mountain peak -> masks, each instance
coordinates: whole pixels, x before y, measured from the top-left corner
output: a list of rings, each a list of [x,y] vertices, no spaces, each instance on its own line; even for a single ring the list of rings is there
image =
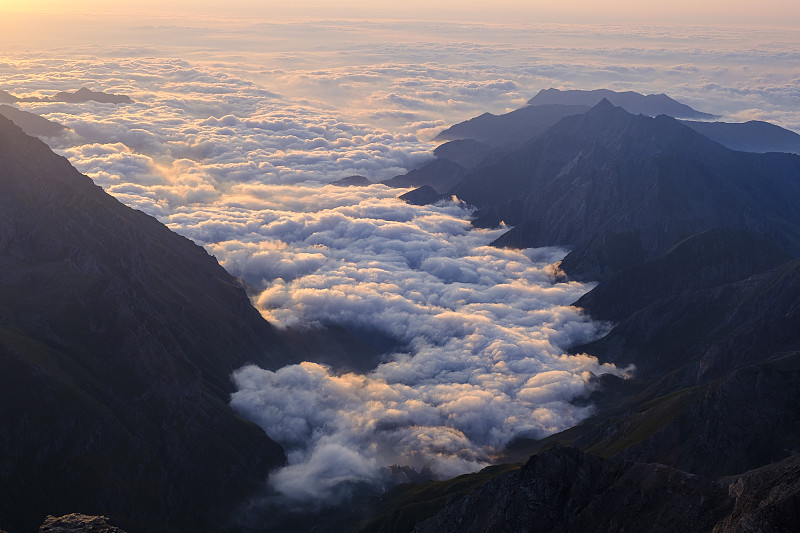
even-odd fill
[[[714,115],[698,111],[663,94],[651,95],[645,95],[632,91],[619,92],[607,89],[583,90],[562,90],[552,88],[542,90],[527,103],[533,106],[552,104],[583,105],[595,106],[601,99],[608,99],[612,104],[622,107],[632,114],[643,114],[649,116],[664,114],[677,118],[689,118],[706,120],[716,118]]]
[[[626,114],[630,114],[623,108],[619,106],[615,106],[610,100],[604,97],[596,104],[591,108],[587,114],[603,112],[609,112],[613,110],[618,110]]]

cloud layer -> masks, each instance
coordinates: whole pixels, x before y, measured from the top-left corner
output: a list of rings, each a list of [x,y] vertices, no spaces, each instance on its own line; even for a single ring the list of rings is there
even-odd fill
[[[264,288],[254,301],[275,324],[333,323],[379,329],[407,343],[408,352],[395,354],[368,374],[339,373],[318,364],[304,363],[272,372],[253,367],[242,368],[233,376],[239,390],[232,398],[234,408],[261,426],[289,450],[290,465],[272,477],[273,486],[295,500],[333,498],[342,481],[382,482],[384,467],[393,464],[409,465],[445,477],[481,468],[515,436],[541,437],[577,423],[591,412],[591,407],[578,407],[572,402],[589,394],[593,375],[620,371],[587,355],[565,356],[565,347],[596,337],[600,328],[569,305],[590,287],[579,283],[555,283],[552,264],[566,253],[560,249],[509,251],[485,246],[498,232],[469,231],[462,207],[454,203],[422,208],[399,203],[382,185],[365,189],[371,196],[351,205],[327,207],[333,187],[297,192],[306,203],[303,213],[266,210],[257,231],[265,238],[242,247],[240,240],[211,245],[210,249],[227,258],[225,268]]]
[[[542,88],[607,88],[652,93],[664,92],[698,109],[730,117],[767,119],[800,130],[800,74],[795,31],[718,28],[627,28],[607,26],[453,24],[352,21],[299,22],[229,21],[218,27],[191,20],[180,26],[154,25],[120,33],[104,33],[105,44],[60,43],[64,50],[0,57],[0,90],[45,96],[82,87],[132,96],[134,104],[32,102],[20,106],[71,127],[69,134],[49,141],[75,165],[124,203],[143,210],[206,247],[231,272],[247,281],[259,311],[278,326],[350,325],[381,330],[407,346],[366,374],[343,373],[310,362],[271,372],[252,367],[238,370],[233,405],[288,448],[290,465],[272,476],[273,486],[294,500],[334,498],[353,482],[383,483],[384,466],[397,463],[445,476],[479,468],[515,435],[543,436],[581,421],[592,409],[576,401],[591,392],[593,374],[622,371],[585,355],[565,356],[566,347],[598,336],[603,328],[569,307],[590,285],[554,282],[553,265],[566,250],[508,251],[486,247],[498,232],[470,230],[467,209],[454,201],[425,207],[405,205],[394,197],[401,192],[381,186],[342,188],[325,185],[348,175],[362,174],[376,181],[402,173],[431,157],[428,140],[445,126],[488,111],[499,113],[518,107]]]

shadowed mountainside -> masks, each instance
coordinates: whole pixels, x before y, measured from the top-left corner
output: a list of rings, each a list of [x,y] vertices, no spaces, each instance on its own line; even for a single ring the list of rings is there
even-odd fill
[[[123,206],[38,140],[27,136],[9,120],[0,117],[0,274],[0,494],[0,523],[11,532],[33,531],[47,515],[77,511],[106,515],[127,529],[138,531],[218,531],[224,527],[229,509],[261,483],[270,469],[284,461],[283,451],[257,427],[237,417],[227,404],[233,388],[228,376],[236,368],[250,361],[274,368],[288,361],[278,336],[251,305],[242,288],[204,249],[173,233],[149,215]]]
[[[527,532],[710,531],[717,533],[753,531],[791,531],[800,517],[800,456],[796,455],[780,463],[732,477],[710,478],[694,475],[658,464],[610,460],[588,455],[574,449],[563,448],[547,451],[533,457],[518,470],[498,475],[465,497],[450,504],[433,517],[418,524],[413,530],[418,533],[435,532],[483,532],[494,531]]]
[[[503,218],[505,213],[514,216],[514,203],[522,197],[523,207],[516,226],[498,240],[498,245],[526,246],[563,245],[575,248],[564,262],[564,268],[572,274],[600,280],[613,271],[612,258],[602,257],[614,251],[605,242],[597,247],[595,240],[625,239],[619,253],[649,258],[693,234],[718,227],[735,227],[767,233],[784,249],[794,254],[800,251],[800,163],[800,157],[790,154],[756,154],[732,151],[708,139],[666,115],[653,118],[632,115],[604,100],[586,114],[567,117],[542,135],[496,163],[478,169],[450,191],[463,200]]]
[[[579,425],[539,441],[519,439],[505,450],[505,461],[528,461],[520,470],[512,464],[447,481],[397,487],[378,505],[365,531],[399,532],[404,531],[793,531],[800,524],[798,470],[800,447],[800,196],[800,156],[781,153],[756,154],[730,150],[669,117],[634,116],[604,101],[585,114],[566,117],[531,141],[492,160],[490,156],[467,173],[463,181],[448,192],[480,207],[474,224],[492,225],[503,219],[518,224],[495,244],[520,246],[573,245],[573,251],[560,263],[566,278],[600,279],[601,283],[576,303],[594,318],[614,322],[608,334],[592,343],[571,348],[623,366],[637,365],[633,379],[598,376],[590,400],[597,413]]]

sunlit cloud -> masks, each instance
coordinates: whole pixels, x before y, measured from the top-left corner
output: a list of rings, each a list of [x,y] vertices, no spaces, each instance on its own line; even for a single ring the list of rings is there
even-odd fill
[[[562,249],[511,251],[486,246],[503,230],[471,230],[468,207],[452,200],[432,206],[412,206],[395,199],[402,192],[379,185],[343,188],[326,185],[344,176],[363,175],[376,182],[405,172],[432,158],[430,139],[446,126],[487,111],[498,113],[516,109],[543,88],[600,88],[667,94],[693,107],[731,119],[757,118],[800,130],[800,72],[795,32],[782,30],[512,23],[463,23],[443,25],[434,21],[218,21],[195,18],[182,23],[148,24],[92,33],[92,42],[47,40],[43,52],[17,51],[0,59],[0,90],[43,97],[83,87],[131,96],[133,104],[34,102],[17,105],[69,127],[67,134],[48,142],[120,201],[153,215],[173,229],[206,247],[228,270],[245,281],[260,312],[280,328],[334,324],[378,330],[396,339],[403,349],[383,356],[370,372],[359,375],[309,362],[272,371],[251,367],[238,370],[232,405],[288,448],[289,465],[272,476],[272,485],[292,499],[334,498],[351,482],[381,483],[385,465],[404,464],[445,476],[481,468],[514,436],[541,437],[581,421],[593,408],[575,400],[588,397],[596,374],[624,372],[584,354],[566,355],[568,347],[600,336],[606,325],[594,323],[570,305],[592,285],[556,282],[553,266],[567,251]]]

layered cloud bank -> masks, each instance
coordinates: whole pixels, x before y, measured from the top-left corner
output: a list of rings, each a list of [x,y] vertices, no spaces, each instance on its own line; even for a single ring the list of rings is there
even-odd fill
[[[485,246],[499,233],[469,230],[462,206],[452,203],[431,207],[407,206],[393,197],[397,192],[378,186],[337,194],[336,187],[291,190],[303,203],[303,212],[279,211],[279,204],[293,203],[282,197],[266,201],[251,230],[261,236],[243,247],[241,241],[222,242],[209,247],[227,259],[222,263],[231,271],[264,288],[254,301],[275,324],[334,323],[381,330],[408,345],[407,353],[394,354],[367,375],[343,374],[310,362],[272,372],[252,367],[242,369],[233,376],[239,389],[231,401],[235,409],[256,422],[289,450],[290,465],[271,478],[275,487],[294,499],[331,498],[342,481],[381,482],[383,467],[394,464],[407,465],[444,477],[478,469],[515,436],[540,437],[572,425],[588,415],[592,408],[575,406],[573,401],[589,394],[592,375],[620,371],[587,355],[564,356],[564,347],[596,337],[599,327],[569,305],[590,287],[577,283],[555,283],[552,265],[566,253],[558,248],[511,252]]]
[[[325,184],[358,173],[376,181],[402,173],[431,157],[428,140],[446,126],[486,111],[503,112],[521,105],[543,87],[607,88],[668,94],[698,109],[732,118],[762,118],[800,130],[796,33],[773,30],[582,27],[558,25],[449,25],[393,22],[302,22],[231,21],[222,29],[192,20],[181,26],[146,26],[123,44],[107,33],[108,47],[69,42],[69,60],[63,51],[0,58],[0,88],[13,94],[46,96],[83,87],[132,96],[133,104],[33,102],[18,105],[68,126],[69,134],[47,140],[81,170],[126,204],[142,209],[206,247],[229,271],[245,280],[262,315],[279,326],[308,327],[329,323],[379,330],[405,346],[366,374],[345,373],[309,362],[271,372],[252,367],[238,370],[233,406],[286,446],[291,463],[272,477],[275,488],[293,500],[334,499],[352,482],[383,483],[385,465],[400,464],[446,476],[481,467],[514,436],[539,437],[575,424],[592,410],[579,401],[590,393],[593,374],[623,372],[585,355],[565,356],[566,347],[599,336],[602,328],[567,305],[591,287],[585,284],[556,282],[552,266],[566,250],[503,251],[486,246],[499,232],[470,230],[468,208],[454,201],[424,207],[407,205],[394,198],[401,192],[381,186],[341,188]]]

